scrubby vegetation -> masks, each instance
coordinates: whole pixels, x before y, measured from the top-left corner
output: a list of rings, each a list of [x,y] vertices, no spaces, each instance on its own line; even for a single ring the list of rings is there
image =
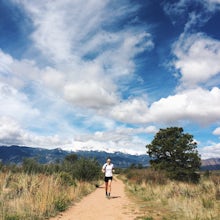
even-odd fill
[[[220,173],[217,172],[213,173],[207,172],[201,174],[201,179],[197,184],[193,183],[180,181],[170,180],[164,173],[155,171],[151,169],[130,169],[126,171],[125,177],[126,185],[128,191],[139,205],[143,215],[140,219],[163,220],[186,220],[216,220],[220,219]]]
[[[25,159],[21,166],[10,165],[6,166],[1,163],[0,170],[0,219],[7,220],[21,220],[26,219],[35,220],[46,219],[58,213],[58,212],[66,210],[68,206],[82,197],[93,191],[98,184],[101,176],[100,172],[101,168],[97,161],[93,159],[77,158],[77,155],[68,155],[64,161],[57,163],[44,165],[40,164],[34,159]]]

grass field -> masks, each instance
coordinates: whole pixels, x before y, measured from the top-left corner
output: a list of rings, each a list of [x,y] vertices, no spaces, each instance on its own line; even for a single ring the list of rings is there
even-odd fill
[[[139,219],[150,220],[220,220],[220,177],[219,173],[214,173],[210,175],[202,175],[200,182],[196,184],[180,182],[168,180],[162,173],[158,173],[144,169],[142,170],[131,170],[126,173],[126,186],[129,193],[136,201],[140,208],[142,215]]]
[[[166,178],[165,174],[146,169],[128,169],[123,174],[119,174],[123,179],[126,184],[126,188],[129,195],[133,198],[140,210],[140,219],[145,220],[220,220],[220,172],[206,173],[202,173],[200,182],[196,184],[184,182],[172,181]],[[59,212],[66,210],[70,205],[79,200],[84,196],[93,191],[99,182],[95,181],[80,181],[76,179],[68,173],[62,171],[58,173],[48,174],[37,173],[33,174],[21,172],[13,172],[9,170],[0,172],[0,220],[32,220],[49,219],[49,217],[54,216]]]
[[[73,180],[72,182],[65,180],[69,177],[62,174],[53,175],[35,174],[14,173],[8,172],[0,172],[0,220],[32,220],[47,219],[51,216],[54,216],[57,212],[64,211],[68,206],[81,198],[95,189],[95,185],[94,182],[90,183],[86,182],[82,182]]]

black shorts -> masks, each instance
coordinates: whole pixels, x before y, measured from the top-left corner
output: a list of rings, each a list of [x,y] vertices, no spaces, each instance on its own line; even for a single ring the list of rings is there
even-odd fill
[[[108,181],[113,179],[113,177],[105,177],[104,180],[105,182],[109,182]]]

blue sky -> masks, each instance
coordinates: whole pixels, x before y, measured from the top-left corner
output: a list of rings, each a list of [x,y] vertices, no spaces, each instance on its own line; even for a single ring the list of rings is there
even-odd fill
[[[83,149],[96,150],[119,151],[131,153],[146,153],[145,146],[151,142],[158,129],[173,126],[183,127],[184,131],[193,135],[198,144],[198,150],[203,158],[220,157],[220,4],[220,0],[152,0],[84,0],[56,0],[52,1],[46,0],[31,1],[27,0],[0,0],[0,145],[7,145],[17,144],[36,147],[53,148],[59,147],[68,150],[76,150]]]

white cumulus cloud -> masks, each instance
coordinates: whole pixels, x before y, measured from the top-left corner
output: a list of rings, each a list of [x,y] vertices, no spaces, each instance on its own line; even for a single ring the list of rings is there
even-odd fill
[[[143,98],[133,98],[124,101],[113,107],[110,113],[111,117],[112,117],[117,120],[120,121],[128,123],[142,123],[151,122],[151,115],[147,113],[149,112],[148,105],[145,99]]]
[[[211,144],[200,149],[199,151],[201,155],[202,159],[215,158],[219,158],[220,156],[220,143],[211,143]]]
[[[3,145],[23,145],[35,147],[57,147],[61,145],[69,144],[72,142],[69,140],[63,140],[58,136],[57,135],[51,136],[44,136],[36,135],[25,130],[13,119],[9,117],[3,116],[4,117],[0,117],[0,144]]]
[[[206,84],[215,76],[219,76],[220,72],[220,41],[211,38],[202,34],[196,34],[186,37],[182,35],[175,45],[173,52],[176,57],[176,61],[174,63],[175,68],[179,70],[181,75],[181,79],[180,79],[182,87],[192,87],[202,83]]]
[[[213,132],[214,135],[220,136],[220,127],[217,127]]]
[[[210,90],[207,90],[200,88],[189,90],[184,91],[160,100],[152,104],[150,108],[150,113],[156,121],[171,122],[179,121],[183,120],[196,122],[199,124],[207,125],[220,120],[220,88],[215,87]]]
[[[161,99],[149,105],[144,98],[136,98],[126,101],[122,102],[118,105],[114,107],[110,113],[111,117],[117,120],[129,123],[150,123],[155,122],[160,123],[171,124],[185,121],[188,122],[193,121],[201,125],[208,125],[215,122],[220,121],[220,89],[217,87],[215,87],[210,90],[203,89],[198,87],[199,88],[193,89],[185,90]]]

